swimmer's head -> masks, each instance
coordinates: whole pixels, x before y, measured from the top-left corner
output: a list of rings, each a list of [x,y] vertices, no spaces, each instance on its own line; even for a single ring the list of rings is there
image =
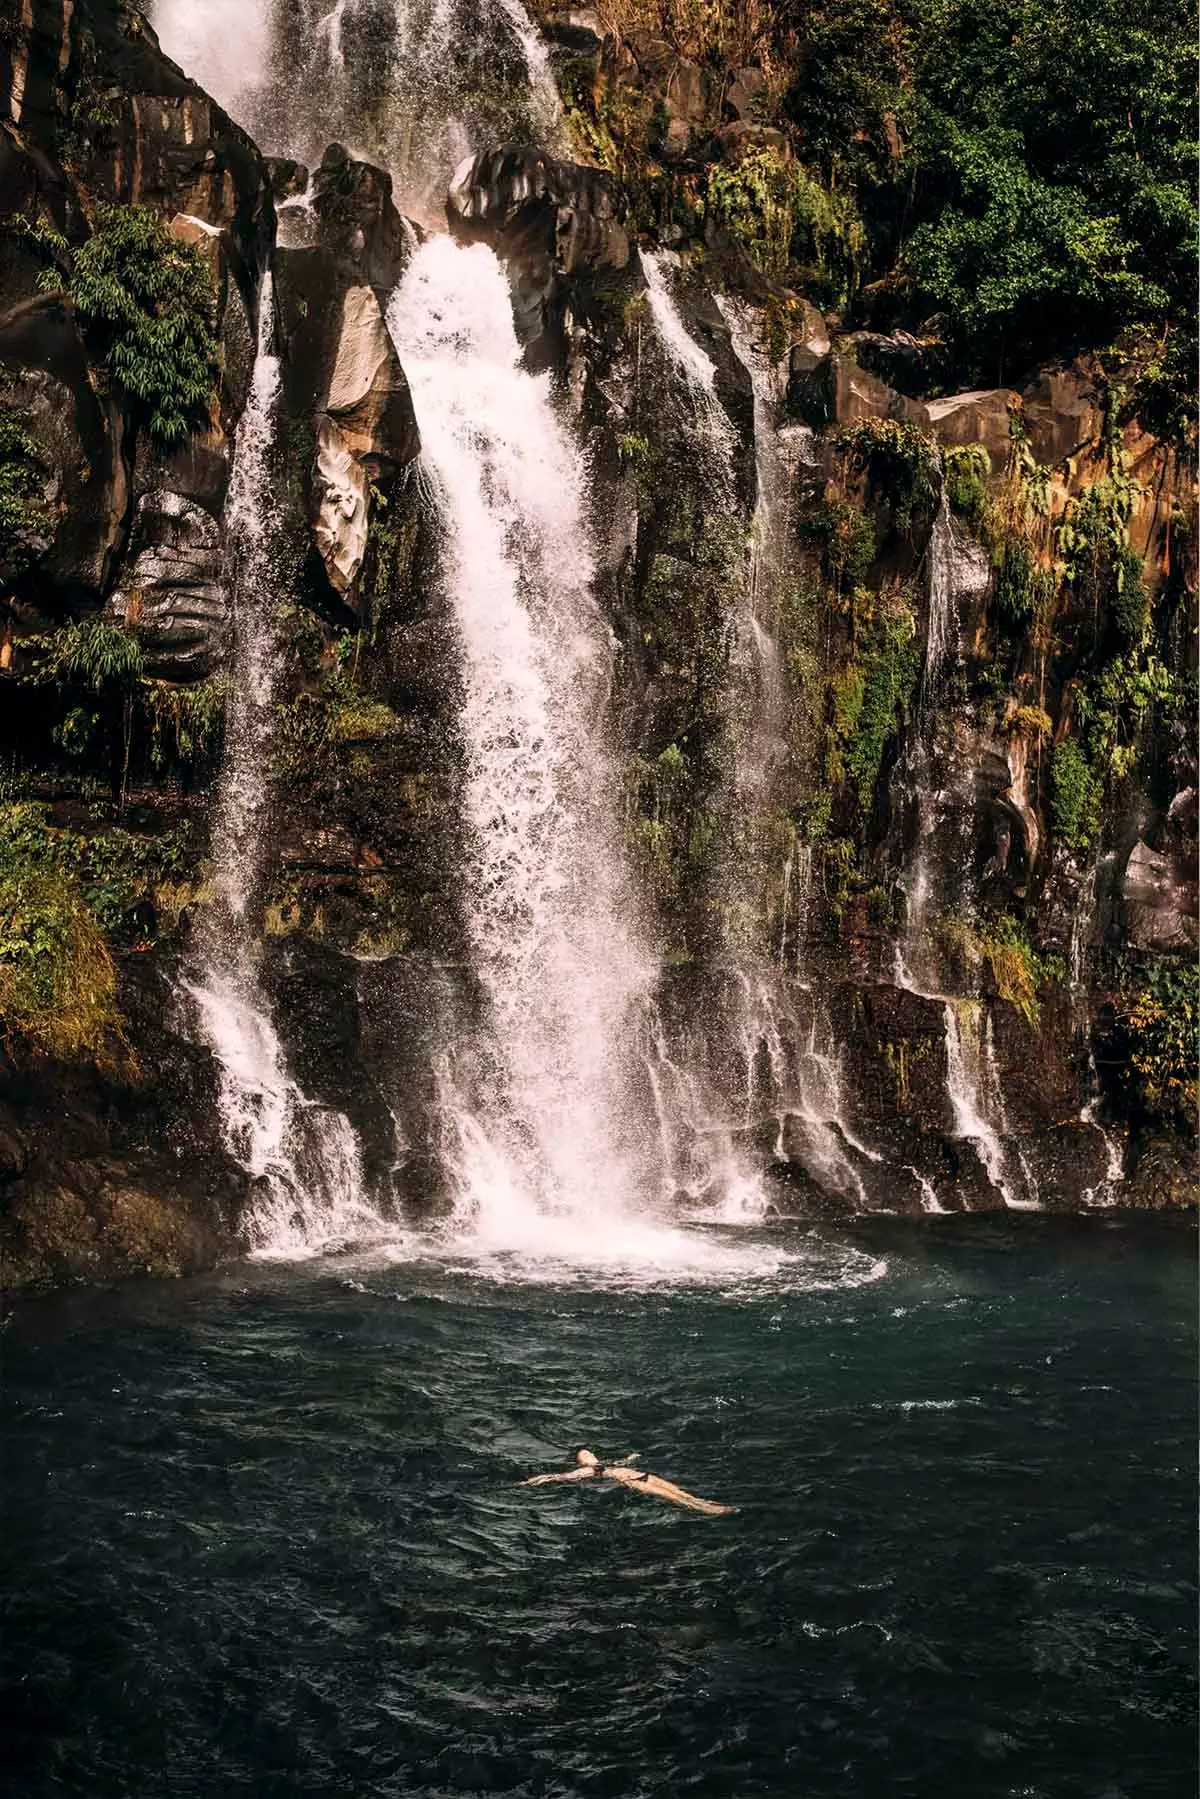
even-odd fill
[[[589,1450],[585,1448],[577,1452],[577,1463],[582,1467],[595,1467],[599,1465],[598,1458]]]

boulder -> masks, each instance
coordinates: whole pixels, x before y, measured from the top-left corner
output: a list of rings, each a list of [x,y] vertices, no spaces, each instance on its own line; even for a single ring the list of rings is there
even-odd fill
[[[311,204],[294,203],[282,209],[283,243],[276,257],[277,289],[283,344],[285,411],[307,428],[311,449],[305,471],[312,536],[334,593],[352,604],[366,549],[370,486],[389,483],[419,452],[419,436],[408,384],[386,326],[384,308],[415,240],[393,204],[390,176],[350,157],[337,145],[330,147],[313,179]]]
[[[755,67],[744,67],[735,71],[725,92],[725,104],[736,120],[757,121],[769,110],[770,98],[769,82],[763,70]]]
[[[1082,369],[1046,369],[1024,390],[1021,396],[1023,419],[1033,455],[1043,465],[1056,467],[1081,451],[1100,442],[1104,429],[1105,413],[1103,396],[1094,378]]]
[[[939,443],[945,448],[981,445],[986,449],[994,471],[1002,471],[1008,461],[1012,415],[1021,407],[1021,396],[1011,390],[993,389],[966,392],[924,402],[931,428]]]
[[[1200,942],[1200,922],[1197,918],[1198,896],[1194,865],[1166,853],[1156,851],[1140,838],[1128,857],[1121,888],[1125,925],[1132,946],[1143,951],[1194,950]]]
[[[807,372],[796,375],[795,358],[788,394],[788,407],[814,428],[847,426],[871,418],[906,419],[924,429],[929,429],[929,413],[926,404],[903,395],[835,349],[825,356]]]
[[[451,229],[460,241],[487,241],[507,265],[513,289],[515,319],[531,365],[541,366],[555,358],[554,325],[565,309],[576,275],[582,279],[620,273],[630,264],[630,239],[616,216],[616,203],[610,178],[601,171],[559,161],[527,148],[498,149],[481,152],[458,169],[446,204]]]
[[[599,56],[603,46],[604,28],[597,9],[593,7],[552,6],[539,9],[541,33],[546,39],[574,56]]]
[[[629,237],[617,220],[611,179],[601,171],[555,160],[538,152],[520,148],[483,151],[459,168],[449,192],[447,210],[451,229],[459,239],[489,241],[505,259],[570,273],[578,267],[625,269],[631,257]]]
[[[161,490],[144,495],[138,503],[129,556],[120,582],[105,610],[111,621],[136,629],[148,675],[175,681],[195,681],[212,674],[225,658],[231,619],[222,571],[222,532],[214,516],[176,492]]]
[[[782,162],[792,161],[791,145],[787,135],[777,128],[746,120],[738,120],[723,127],[717,134],[724,158],[735,165],[750,153],[765,149],[772,151]]]

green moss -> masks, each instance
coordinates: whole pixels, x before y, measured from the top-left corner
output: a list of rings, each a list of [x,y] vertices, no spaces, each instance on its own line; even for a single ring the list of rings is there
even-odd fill
[[[334,741],[357,744],[382,742],[400,735],[403,728],[402,721],[389,706],[360,694],[352,692],[333,702],[330,720],[329,733]]]
[[[985,447],[981,444],[948,448],[943,455],[943,480],[949,505],[969,524],[977,529],[982,525],[989,506],[989,481],[991,474],[991,460]]]
[[[0,1027],[45,1054],[71,1059],[86,1057],[110,1065],[126,1054],[117,1003],[115,967],[102,925],[79,880],[64,859],[38,808],[28,805],[0,806]]]
[[[829,299],[844,300],[856,284],[857,269],[866,243],[863,226],[851,194],[827,189],[808,171],[767,145],[750,150],[734,162],[709,166],[705,200],[706,215],[726,229],[743,246],[752,262],[765,274],[780,277],[795,265],[807,266],[815,278],[827,286]]]
[[[1077,740],[1067,737],[1055,745],[1051,762],[1051,825],[1055,837],[1069,849],[1084,850],[1092,844],[1099,828],[1102,785],[1093,772],[1085,752]]]
[[[831,783],[849,782],[862,809],[867,810],[872,803],[886,748],[910,704],[919,673],[920,659],[915,615],[910,597],[900,590],[878,596],[860,595],[861,611],[856,618],[857,640],[851,659],[829,679],[830,717],[826,748],[826,774]]]
[[[937,450],[932,440],[908,420],[870,418],[836,432],[832,442],[845,453],[851,466],[865,473],[871,490],[879,493],[887,500],[897,529],[904,531],[931,520],[937,505],[941,477]]]
[[[796,529],[799,540],[820,550],[821,570],[825,581],[840,591],[852,590],[861,583],[875,556],[877,547],[874,522],[861,508],[848,502],[828,502],[812,509],[803,516]]]

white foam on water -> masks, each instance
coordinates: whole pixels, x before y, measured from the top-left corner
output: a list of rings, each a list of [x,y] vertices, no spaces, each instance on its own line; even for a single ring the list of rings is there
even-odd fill
[[[588,1290],[668,1290],[705,1287],[732,1296],[754,1297],[765,1289],[782,1294],[850,1290],[884,1280],[890,1271],[887,1259],[812,1232],[782,1243],[751,1233],[647,1224],[583,1245],[574,1234],[563,1241],[553,1229],[531,1249],[512,1247],[497,1249],[455,1234],[419,1234],[350,1258],[356,1275],[401,1266],[414,1273],[448,1274],[500,1286],[582,1288]]]

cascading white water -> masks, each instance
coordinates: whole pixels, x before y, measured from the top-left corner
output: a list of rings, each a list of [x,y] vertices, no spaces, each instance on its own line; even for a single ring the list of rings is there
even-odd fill
[[[1085,975],[1085,958],[1096,915],[1100,858],[1098,852],[1084,872],[1073,916],[1067,961],[1071,995],[1079,1029],[1087,1044],[1087,1073],[1089,1097],[1080,1109],[1079,1122],[1099,1135],[1104,1146],[1105,1170],[1099,1182],[1082,1190],[1081,1199],[1085,1206],[1103,1206],[1116,1204],[1119,1188],[1125,1181],[1124,1157],[1121,1144],[1101,1120],[1102,1097],[1099,1072],[1091,1039]]]
[[[482,135],[552,145],[562,111],[547,52],[521,0],[295,0],[288,14],[268,0],[156,0],[153,17],[164,49],[256,135],[264,151],[312,164],[332,140],[391,170],[403,206],[433,223],[440,214],[448,178]]]
[[[197,83],[234,117],[243,118],[267,75],[271,36],[271,0],[153,0],[149,13],[163,50]]]
[[[979,1001],[946,1001],[944,1009],[948,1094],[954,1115],[954,1136],[974,1146],[993,1185],[1011,1209],[1037,1209],[1038,1190],[1023,1155],[1017,1150],[1018,1173],[1014,1173],[1006,1140],[1009,1131],[995,1055],[991,1018]]]
[[[274,299],[270,273],[261,280],[258,354],[249,398],[237,434],[225,521],[233,577],[234,647],[227,704],[225,757],[212,827],[213,899],[201,912],[187,985],[220,1068],[220,1102],[227,1140],[254,1183],[245,1229],[253,1248],[269,1253],[296,1254],[357,1234],[377,1222],[365,1200],[354,1133],[344,1115],[309,1103],[291,1078],[260,982],[258,922],[254,915],[269,837],[275,689],[278,666],[277,613],[282,597],[279,564],[280,527],[272,462],[280,388],[280,364],[273,347]]]
[[[638,1212],[651,1185],[656,1142],[631,1080],[633,1037],[657,971],[638,934],[635,905],[609,803],[619,784],[601,723],[614,644],[593,597],[594,561],[585,520],[585,470],[580,453],[554,410],[548,378],[522,369],[507,279],[492,250],[437,237],[416,253],[389,309],[389,324],[411,384],[427,471],[436,489],[444,535],[445,575],[464,652],[466,693],[461,725],[467,751],[467,821],[471,837],[465,910],[489,1014],[486,1063],[469,1092],[447,1074],[443,1095],[462,1221],[490,1240],[525,1246],[544,1239],[556,1219],[572,1231],[601,1233]]]

